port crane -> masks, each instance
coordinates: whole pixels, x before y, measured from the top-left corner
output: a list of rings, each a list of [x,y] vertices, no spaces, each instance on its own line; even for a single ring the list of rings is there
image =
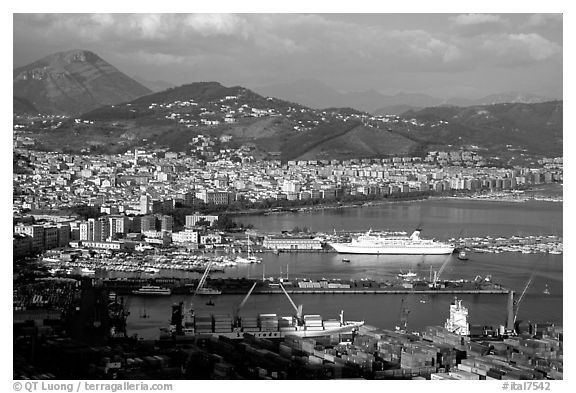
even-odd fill
[[[513,321],[514,325],[516,322],[520,304],[523,299],[526,292],[532,281],[534,276],[534,272],[533,272],[530,277],[524,289],[519,298],[515,303],[515,311]]]
[[[450,256],[447,256],[441,267],[438,272],[434,272],[433,284],[433,288],[436,288],[438,280],[439,280],[440,276],[451,259]]]
[[[410,310],[404,306],[405,300],[404,296],[401,301],[400,320],[400,326],[396,326],[396,330],[401,333],[406,333],[407,329],[408,319],[410,312]],[[410,296],[413,294],[411,292]]]
[[[279,285],[282,290],[288,299],[292,306],[296,312],[296,316],[298,320],[301,320],[303,313],[303,305],[301,305],[301,304],[297,307],[287,292],[281,282]]]
[[[238,306],[234,309],[233,314],[234,320],[237,321],[239,317],[239,313],[240,311],[244,306],[248,300],[248,299],[252,293],[258,283],[259,282],[255,281],[249,291]]]

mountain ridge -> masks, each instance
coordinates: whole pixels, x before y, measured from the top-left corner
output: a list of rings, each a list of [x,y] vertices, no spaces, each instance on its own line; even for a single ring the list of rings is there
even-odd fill
[[[151,92],[150,90],[127,76],[110,64],[91,51],[79,49],[51,54],[30,64],[13,69],[13,82],[14,96],[28,100],[40,111],[44,113],[74,115],[105,105],[128,101]]]

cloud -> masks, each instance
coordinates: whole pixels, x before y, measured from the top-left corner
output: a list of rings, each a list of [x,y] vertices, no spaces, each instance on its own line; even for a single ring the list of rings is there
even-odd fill
[[[508,43],[511,48],[526,53],[534,60],[544,60],[562,52],[562,48],[557,44],[546,39],[535,33],[531,33],[529,34],[512,34],[508,35]]]
[[[360,18],[333,17],[316,14],[36,14],[15,14],[14,19],[14,47],[36,52],[31,61],[49,53],[74,48],[90,49],[114,65],[117,60],[125,71],[134,68],[146,69],[148,73],[161,72],[187,83],[191,77],[197,80],[228,80],[237,85],[248,79],[256,81],[260,77],[289,79],[294,77],[329,78],[351,84],[360,79],[379,81],[401,74],[414,76],[418,73],[452,74],[490,68],[513,68],[547,61],[562,53],[562,47],[551,33],[547,35],[535,27],[529,30],[526,25],[555,25],[559,17],[539,14],[531,16],[477,14],[429,16],[437,20],[430,24],[395,24],[394,28],[372,15],[368,22]]]
[[[563,22],[563,15],[561,14],[545,13],[547,14],[534,14],[529,16],[524,24],[525,27],[543,27],[562,28]]]
[[[489,24],[500,23],[504,20],[498,15],[482,14],[462,14],[452,18],[454,25],[459,26],[466,26],[477,25],[481,24],[484,25]]]

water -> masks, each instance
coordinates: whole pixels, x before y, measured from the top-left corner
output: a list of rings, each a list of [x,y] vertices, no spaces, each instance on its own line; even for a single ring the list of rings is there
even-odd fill
[[[262,278],[263,272],[266,277],[296,277],[354,279],[371,278],[380,281],[396,279],[398,273],[410,270],[425,277],[445,264],[441,278],[473,280],[478,274],[483,278],[490,275],[494,281],[521,294],[531,275],[533,279],[520,305],[518,320],[562,323],[563,269],[562,255],[509,253],[493,254],[469,253],[469,261],[460,261],[454,256],[393,256],[349,255],[350,263],[342,263],[342,256],[334,253],[282,253],[278,255],[262,254],[263,264],[238,266],[210,276]],[[423,237],[445,240],[451,237],[470,236],[496,236],[562,235],[562,204],[549,202],[505,203],[488,201],[428,200],[413,202],[401,202],[379,206],[279,215],[238,217],[238,222],[253,224],[258,230],[269,231],[291,230],[294,226],[311,228],[315,231],[383,229],[410,231],[418,226],[424,227]],[[402,301],[409,310],[408,329],[420,330],[429,325],[442,325],[448,316],[452,295],[436,295],[429,297],[414,295],[292,295],[294,302],[303,305],[306,314],[320,314],[325,318],[337,318],[340,310],[344,310],[346,320],[365,320],[368,324],[390,329],[399,324]],[[127,321],[129,334],[137,333],[140,337],[153,338],[158,337],[158,327],[167,325],[170,317],[170,304],[181,301],[191,302],[189,295],[153,298],[133,297],[129,298],[131,314]],[[469,309],[469,323],[495,326],[506,323],[506,295],[462,295],[463,304]],[[292,315],[294,311],[285,295],[252,295],[240,314],[276,313],[280,315]],[[197,313],[221,313],[230,314],[243,296],[221,295],[212,298],[216,306],[206,306],[207,298],[196,298],[193,303]],[[199,277],[194,273],[177,272],[177,276]],[[143,309],[151,317],[146,319],[139,318]],[[542,295],[547,284],[551,295]]]

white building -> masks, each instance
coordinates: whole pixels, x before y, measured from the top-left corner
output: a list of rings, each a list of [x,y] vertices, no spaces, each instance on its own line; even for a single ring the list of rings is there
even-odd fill
[[[199,243],[199,232],[187,229],[186,230],[172,233],[172,239],[173,243],[181,243],[179,244],[188,243]]]

